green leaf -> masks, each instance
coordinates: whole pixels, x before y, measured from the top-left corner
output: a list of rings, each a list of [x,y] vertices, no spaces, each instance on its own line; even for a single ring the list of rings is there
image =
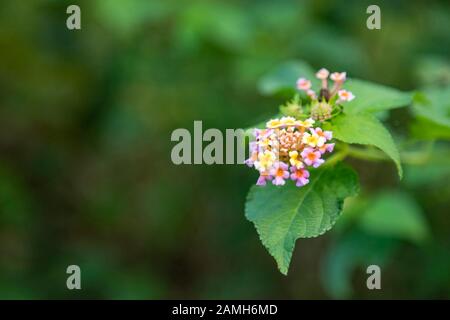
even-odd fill
[[[248,194],[245,212],[247,219],[254,223],[261,240],[263,244],[275,259],[281,272],[287,274],[296,239],[316,237],[331,229],[340,215],[342,210],[344,199],[355,194],[360,190],[357,175],[352,168],[339,163],[334,167],[325,167],[311,173],[310,183],[300,188],[290,182],[281,187],[271,185],[263,186],[253,186]]]
[[[319,83],[315,76],[314,70],[307,64],[301,61],[291,61],[283,64],[270,72],[260,80],[258,87],[260,92],[265,95],[271,95],[283,92],[287,92],[291,95],[297,92],[296,87],[296,82],[299,77],[303,77],[312,81],[315,88],[317,88]]]
[[[411,129],[414,135],[420,138],[431,139],[439,138],[448,139],[450,136],[450,86],[443,88],[432,88],[424,90],[423,93],[417,93],[414,97],[413,111],[416,117],[416,121],[412,125]]]
[[[439,190],[442,196],[443,187],[447,185],[450,178],[450,150],[447,145],[443,143],[443,144],[434,145],[429,154],[426,161],[420,165],[410,165],[406,166],[405,171],[404,183],[410,187],[417,188],[432,187],[433,190]]]
[[[421,84],[428,86],[433,86],[445,84],[450,84],[450,64],[448,60],[442,56],[426,54],[418,58],[414,72],[415,76]]]
[[[396,89],[373,83],[356,79],[350,79],[344,83],[344,89],[351,91],[355,95],[355,99],[349,102],[344,103],[344,110],[348,113],[373,112],[387,110],[402,107],[411,104],[412,100],[412,94],[400,91]]]
[[[369,233],[378,235],[409,240],[418,243],[424,240],[428,235],[428,228],[421,209],[412,197],[407,194],[398,191],[393,190],[386,191],[376,196],[369,204],[365,212],[360,218],[359,223],[362,228]]]
[[[366,114],[362,113],[358,114],[349,114],[343,113],[334,118],[332,122],[326,125],[328,129],[333,131],[333,137],[344,142],[352,144],[372,145],[380,149],[388,155],[393,160],[396,165],[399,176],[402,177],[402,169],[400,161],[400,156],[397,148],[389,132],[377,118],[370,114]]]
[[[410,132],[413,137],[419,140],[437,140],[435,139],[450,140],[450,126],[445,124],[440,124],[445,119],[440,119],[436,121],[434,120],[430,120],[422,116],[417,115],[413,122],[411,123],[410,128]]]

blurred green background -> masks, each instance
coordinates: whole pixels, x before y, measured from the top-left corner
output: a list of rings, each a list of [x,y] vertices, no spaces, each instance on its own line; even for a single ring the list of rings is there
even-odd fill
[[[253,225],[244,218],[245,193],[257,178],[254,171],[240,165],[172,165],[170,158],[172,130],[182,127],[192,130],[194,120],[202,120],[204,128],[245,128],[275,113],[282,99],[260,95],[257,88],[259,78],[286,60],[302,59],[317,68],[323,67],[405,90],[413,90],[426,86],[441,86],[450,84],[450,10],[449,1],[376,1],[381,8],[382,30],[366,29],[366,8],[372,1],[184,1],[176,0],[20,1],[4,0],[0,5],[0,299],[82,298],[147,299],[183,298],[450,298],[450,229],[449,206],[450,150],[447,136],[420,141],[421,126],[412,143],[409,138],[414,116],[410,109],[396,110],[384,116],[398,141],[408,140],[413,149],[433,144],[433,155],[414,165],[405,165],[405,178],[399,182],[392,164],[350,160],[360,174],[362,196],[347,202],[346,211],[334,230],[319,238],[298,241],[288,277],[279,274],[274,261],[260,242]],[[372,263],[382,266],[382,290],[369,291],[366,287],[366,267]],[[66,27],[66,7],[78,3],[82,13],[82,31],[69,31]],[[66,289],[66,268],[73,263],[82,269],[82,291]]]

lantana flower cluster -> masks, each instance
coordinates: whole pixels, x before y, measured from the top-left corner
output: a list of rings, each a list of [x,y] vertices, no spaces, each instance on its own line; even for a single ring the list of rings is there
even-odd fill
[[[328,152],[332,152],[335,144],[330,142],[332,138],[332,132],[323,130],[318,126],[314,127],[315,121],[322,122],[327,121],[332,115],[342,111],[341,103],[352,101],[355,97],[352,92],[342,88],[347,76],[346,72],[337,72],[331,73],[323,67],[314,75],[320,80],[321,86],[318,92],[313,90],[311,81],[302,77],[297,80],[296,85],[298,90],[305,92],[309,99],[308,103],[302,107],[299,95],[297,95],[285,105],[279,108],[285,116],[279,119],[273,119],[267,122],[265,129],[254,129],[255,140],[250,143],[250,158],[245,161],[247,165],[259,171],[259,177],[256,185],[266,185],[269,180],[275,185],[283,185],[291,178],[299,188],[309,183],[309,169],[318,167],[324,163],[323,155]],[[329,86],[329,79],[334,82]]]
[[[247,165],[254,168],[259,171],[259,176],[256,185],[266,185],[267,181],[271,181],[275,185],[284,185],[288,179],[293,180],[298,187],[308,184],[310,174],[307,167],[317,168],[324,163],[323,154],[327,152],[332,152],[334,147],[334,143],[328,143],[332,138],[332,132],[323,130],[319,127],[313,128],[315,121],[310,118],[303,120],[298,120],[290,116],[279,119],[273,119],[267,122],[265,129],[254,129],[253,133],[255,140],[250,143],[250,158],[245,161]]]

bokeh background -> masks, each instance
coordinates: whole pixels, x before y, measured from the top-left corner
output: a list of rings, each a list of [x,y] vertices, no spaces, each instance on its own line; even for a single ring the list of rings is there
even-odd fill
[[[244,218],[244,204],[247,191],[257,178],[254,171],[240,165],[172,165],[170,133],[180,127],[192,129],[194,120],[202,120],[204,128],[245,128],[275,113],[282,99],[264,96],[258,91],[258,81],[264,74],[287,60],[302,59],[316,68],[324,67],[405,90],[415,90],[427,85],[450,84],[450,7],[448,1],[375,1],[381,8],[382,30],[366,29],[368,1],[201,1],[159,0],[19,1],[5,0],[0,5],[0,299],[88,298],[137,299],[192,298],[284,298],[288,299],[349,298],[450,298],[450,231],[449,202],[450,152],[445,137],[419,143],[418,149],[431,143],[436,153],[413,165],[405,165],[405,178],[399,182],[392,164],[350,160],[358,171],[362,185],[361,196],[347,202],[346,211],[334,230],[319,238],[298,241],[288,277],[283,276],[259,240],[253,225]],[[407,108],[383,115],[399,142],[409,138],[413,115]],[[382,266],[382,290],[369,291],[366,287],[366,268],[371,262]],[[66,27],[66,7],[78,3],[82,13],[82,31],[69,31]],[[66,268],[75,263],[82,269],[82,291],[66,289]]]

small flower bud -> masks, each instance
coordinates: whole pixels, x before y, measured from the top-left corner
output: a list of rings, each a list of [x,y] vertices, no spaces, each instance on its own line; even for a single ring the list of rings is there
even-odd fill
[[[329,74],[330,74],[328,70],[324,68],[322,68],[316,73],[316,77],[321,80],[324,80],[328,78]]]
[[[301,105],[300,104],[298,96],[297,95],[294,99],[288,102],[284,105],[280,105],[280,111],[282,114],[286,116],[299,117],[303,114],[303,109]]]
[[[314,104],[313,104],[311,108],[311,117],[315,120],[320,121],[324,121],[331,118],[332,106],[326,102],[318,102]]]
[[[304,78],[299,78],[297,81],[297,88],[300,90],[306,91],[310,89],[311,87],[311,81],[308,80]]]

